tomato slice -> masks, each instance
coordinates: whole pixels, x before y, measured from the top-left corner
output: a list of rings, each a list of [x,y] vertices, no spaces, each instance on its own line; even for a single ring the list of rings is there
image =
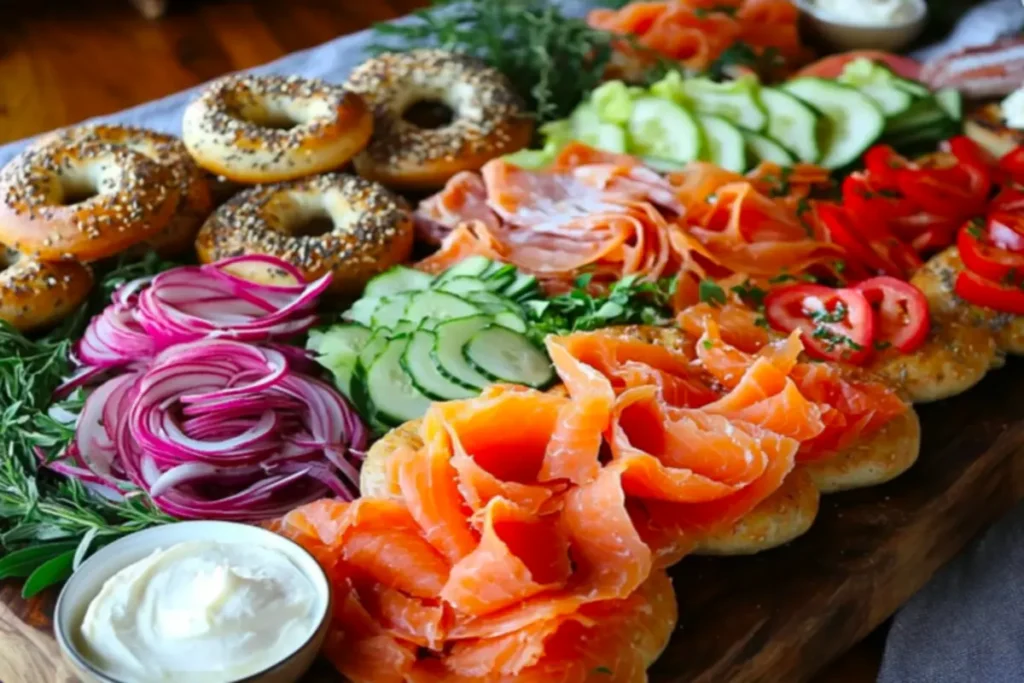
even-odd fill
[[[1018,185],[1011,183],[1001,188],[989,205],[989,212],[1019,212],[1024,213],[1024,188]]]
[[[768,321],[775,329],[785,332],[799,331],[808,354],[820,359],[859,363],[865,361],[871,353],[874,336],[872,308],[864,294],[856,289],[833,289],[822,285],[798,284],[772,290],[765,299],[765,314]]]
[[[964,270],[958,274],[955,284],[955,292],[963,299],[973,304],[1016,315],[1024,315],[1024,290],[1015,286],[1003,284],[983,277],[977,273],[970,270]]]
[[[1002,249],[992,243],[987,232],[975,223],[969,223],[960,230],[957,237],[957,246],[961,257],[966,267],[986,279],[1010,286],[1020,286],[1024,281],[1024,254]]]
[[[874,324],[874,348],[879,349],[893,347],[904,353],[912,352],[925,343],[930,329],[930,316],[927,300],[921,291],[907,282],[889,276],[880,276],[858,283],[854,288],[863,294],[875,311]]]
[[[871,272],[902,276],[906,274],[903,266],[888,256],[884,244],[880,244],[877,239],[872,240],[861,232],[862,224],[854,224],[849,215],[841,206],[829,203],[820,203],[815,207],[816,213],[831,241],[841,246],[850,258],[866,267]],[[885,230],[880,226],[874,226],[869,229],[877,238],[878,230]],[[898,244],[898,240],[890,236],[890,239]]]
[[[1020,182],[1024,183],[1024,146],[1018,146],[998,160],[998,168],[1006,177],[1015,182]]]
[[[992,245],[1000,249],[1017,253],[1024,253],[1024,215],[999,211],[995,211],[990,214],[986,223],[987,236]]]

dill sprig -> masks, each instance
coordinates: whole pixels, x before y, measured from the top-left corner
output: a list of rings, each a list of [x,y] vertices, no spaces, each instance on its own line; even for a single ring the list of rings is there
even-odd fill
[[[476,57],[505,74],[523,97],[540,123],[566,117],[601,81],[612,57],[612,43],[620,37],[589,27],[584,20],[567,17],[545,0],[435,0],[432,7],[414,13],[409,22],[377,24],[375,28],[380,40],[369,48],[372,52],[405,51],[422,47],[436,47]]]

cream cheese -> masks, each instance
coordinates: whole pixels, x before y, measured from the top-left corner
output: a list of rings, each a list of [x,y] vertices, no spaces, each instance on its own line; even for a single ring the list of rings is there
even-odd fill
[[[261,672],[293,654],[313,634],[318,625],[317,595],[311,580],[282,552],[266,547],[208,541],[184,542],[159,551],[111,576],[89,606],[81,627],[81,640],[90,659],[101,671],[126,683],[187,680],[191,683],[227,683]]]
[[[903,22],[913,20],[918,16],[919,4],[913,0],[814,0],[814,7],[823,15],[830,20],[851,25],[878,26],[887,26],[895,22]]]
[[[1002,116],[1007,127],[1015,129],[1024,130],[1024,86],[1011,94],[1002,101],[1001,108]]]

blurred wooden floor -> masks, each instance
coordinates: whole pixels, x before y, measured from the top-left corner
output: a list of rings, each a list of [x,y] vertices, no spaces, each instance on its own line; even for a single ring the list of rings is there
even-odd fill
[[[428,3],[424,0],[172,0],[167,16],[151,22],[141,17],[128,0],[0,0],[0,144],[101,114],[112,112],[190,87],[227,72],[253,66],[363,28],[371,23],[399,16]]]
[[[167,16],[152,22],[141,17],[128,0],[0,0],[0,144],[159,98],[232,71],[254,66],[406,13],[428,3],[424,0],[172,0]],[[875,636],[825,673],[814,683],[873,683],[876,677],[884,638]]]

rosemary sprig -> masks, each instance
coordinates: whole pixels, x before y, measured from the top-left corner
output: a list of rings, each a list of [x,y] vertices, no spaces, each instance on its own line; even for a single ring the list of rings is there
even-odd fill
[[[374,27],[380,40],[370,47],[372,52],[405,51],[422,47],[437,47],[477,57],[505,74],[541,122],[564,118],[599,84],[612,57],[612,43],[616,38],[609,33],[591,28],[583,20],[567,17],[545,0],[434,0],[434,6],[415,13],[410,22],[378,24]]]
[[[69,353],[74,339],[80,335],[90,316],[108,305],[112,291],[125,281],[154,274],[173,265],[151,254],[131,262],[124,258],[106,267],[92,298],[51,333],[31,339],[0,320],[0,554],[9,553],[0,560],[0,578],[7,576],[28,577],[25,594],[34,593],[67,577],[67,570],[83,557],[90,548],[131,532],[173,520],[156,509],[142,492],[130,495],[122,502],[111,501],[89,491],[77,480],[67,479],[39,466],[60,455],[74,437],[74,421],[84,402],[84,391],[53,405],[53,392],[70,372]],[[73,540],[77,548],[69,556],[65,546]]]

